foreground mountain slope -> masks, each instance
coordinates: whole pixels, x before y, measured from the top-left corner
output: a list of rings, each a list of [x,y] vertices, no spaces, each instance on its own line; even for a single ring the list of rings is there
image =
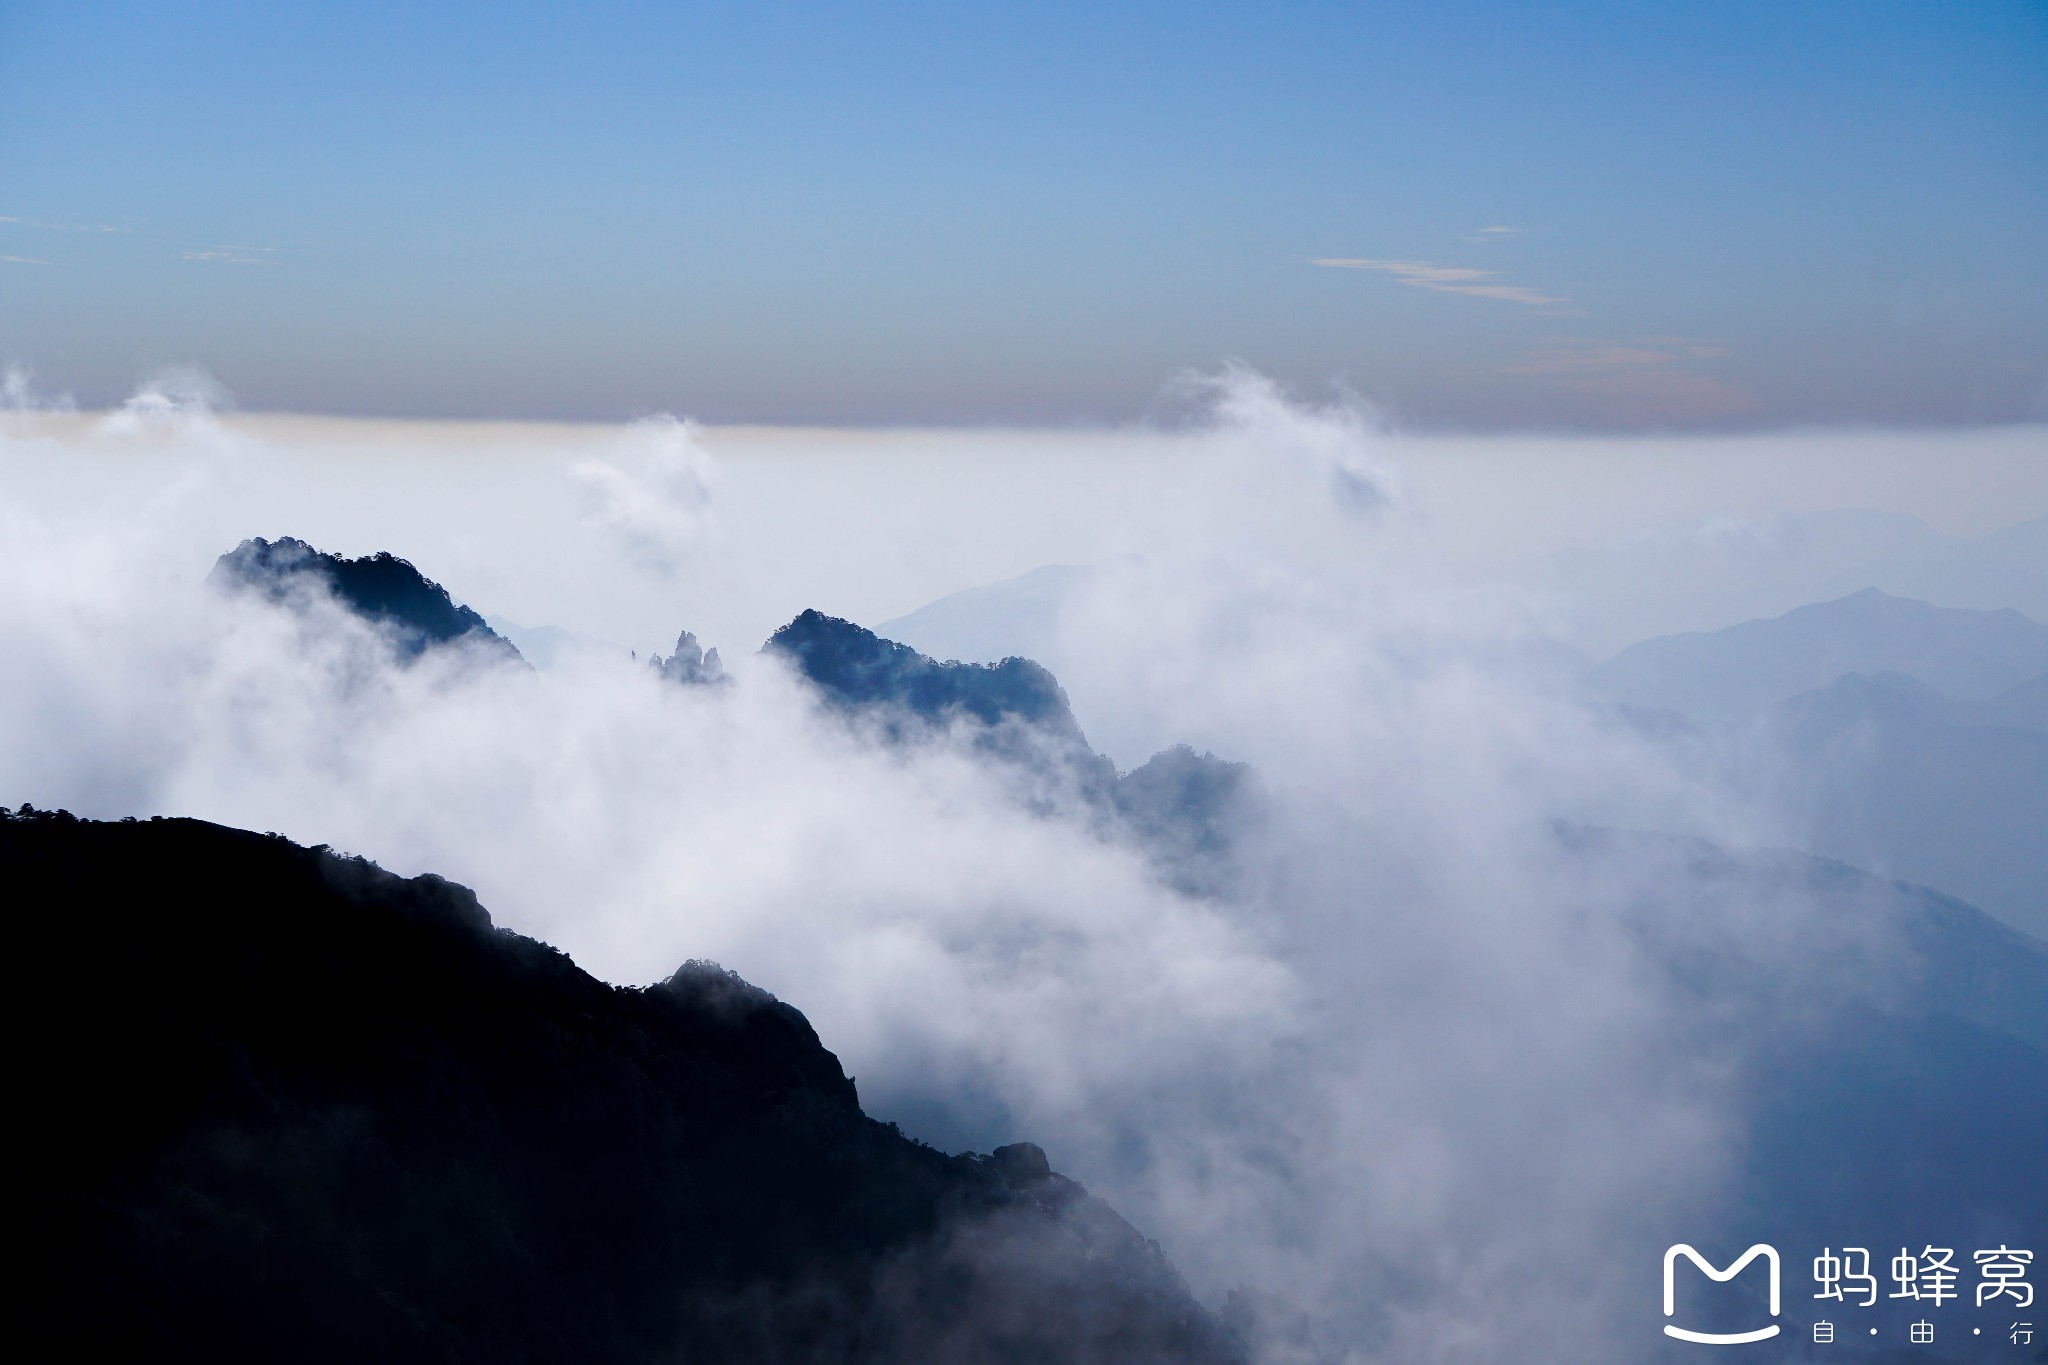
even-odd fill
[[[547,946],[494,927],[469,891],[430,876],[403,880],[362,861],[190,820],[105,824],[28,812],[0,817],[0,874],[8,887],[15,960],[27,968],[8,996],[19,1050],[15,1092],[28,1179],[15,1224],[34,1256],[23,1293],[70,1358],[387,1361],[1223,1361],[1235,1355],[1154,1246],[1028,1147],[950,1158],[863,1116],[852,1084],[800,1014],[718,968],[695,963],[645,991],[604,985]]]

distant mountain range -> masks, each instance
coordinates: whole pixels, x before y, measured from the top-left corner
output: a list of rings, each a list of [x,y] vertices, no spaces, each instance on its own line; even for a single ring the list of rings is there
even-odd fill
[[[1835,599],[1867,587],[1936,605],[1983,610],[2013,608],[2039,621],[2048,621],[2048,516],[2039,516],[1976,538],[1946,534],[1909,515],[1857,509],[1835,509],[1737,521],[1670,525],[1603,546],[1568,550],[1503,568],[1492,576],[1550,597],[1575,646],[1601,656],[1645,637],[1778,615],[1803,604]],[[1011,655],[1029,656],[1062,673],[1060,615],[1109,566],[1048,565],[1015,578],[963,589],[878,625],[879,632],[938,658],[987,662]]]
[[[1631,646],[1590,671],[1594,686],[1627,703],[1673,710],[1697,719],[1740,720],[1756,714],[1773,704],[1830,684],[1848,673],[1896,673],[1913,677],[1937,691],[1962,700],[1986,700],[2048,674],[2048,628],[2011,609],[1987,611],[1937,607],[1868,588],[1838,600],[1800,607],[1777,618],[1747,622],[1720,630],[1659,637]]]
[[[1915,516],[1862,509],[1834,509],[1749,519],[1676,524],[1642,532],[1608,545],[1564,551],[1506,571],[1511,580],[1554,596],[1573,621],[1575,641],[1600,654],[1650,635],[1776,616],[1802,604],[1831,600],[1872,585],[1896,596],[1952,607],[1986,610],[2009,607],[2048,622],[2048,516],[2038,516],[1976,538],[1942,533]]]
[[[1721,630],[1653,639],[1631,647],[1590,671],[1592,685],[1632,705],[1681,713],[1733,750],[1730,777],[1789,823],[1800,846],[1880,872],[1954,892],[2035,934],[2048,934],[2048,629],[2016,612],[1942,608],[1867,589],[1848,597]],[[1644,717],[1650,728],[1670,736],[1671,727]]]

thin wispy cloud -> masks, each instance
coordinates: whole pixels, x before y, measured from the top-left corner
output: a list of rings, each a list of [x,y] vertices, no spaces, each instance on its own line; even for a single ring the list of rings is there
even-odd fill
[[[18,365],[9,365],[0,374],[0,419],[21,414],[75,411],[75,403],[69,394],[50,394],[40,389],[30,371]]]
[[[1471,243],[1483,246],[1491,246],[1511,241],[1525,234],[1528,229],[1512,225],[1490,225],[1479,228],[1463,239]]]
[[[101,224],[71,224],[29,219],[8,215],[0,215],[0,223],[9,223],[35,229],[53,231],[100,233],[116,233],[125,230],[117,226]]]
[[[1480,297],[1533,306],[1549,306],[1570,303],[1569,299],[1517,285],[1491,282],[1498,279],[1499,272],[1468,267],[1447,266],[1429,262],[1356,258],[1321,258],[1312,263],[1320,267],[1374,271],[1392,275],[1401,283],[1422,289]]]
[[[10,255],[0,255],[0,262],[30,265],[48,265],[53,264],[49,260]]]
[[[182,252],[182,260],[229,264],[257,264],[274,263],[276,248],[222,244],[203,249]]]

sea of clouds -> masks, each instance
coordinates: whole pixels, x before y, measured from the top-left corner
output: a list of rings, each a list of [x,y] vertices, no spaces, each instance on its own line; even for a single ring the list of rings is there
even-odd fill
[[[302,451],[219,415],[220,395],[194,379],[152,385],[111,416],[33,414],[22,384],[0,454],[0,799],[103,817],[179,814],[280,833],[473,885],[498,922],[557,944],[607,980],[646,983],[691,957],[719,960],[801,1008],[858,1080],[867,1108],[943,1145],[1032,1139],[1159,1241],[1210,1303],[1243,1286],[1301,1309],[1323,1346],[1393,1360],[1631,1360],[1614,1324],[1641,1312],[1641,1284],[1614,1269],[1654,1228],[1716,1198],[1742,1129],[1728,1058],[1704,1047],[1627,925],[1645,897],[1693,898],[1727,945],[1799,938],[1802,904],[1709,903],[1649,853],[1588,864],[1557,837],[1557,822],[1681,833],[1740,848],[1781,842],[1769,819],[1584,701],[1556,644],[1557,603],[1535,593],[1444,578],[1404,554],[1423,516],[1371,413],[1299,403],[1249,372],[1225,371],[1187,384],[1169,458],[1147,464],[1147,492],[1118,511],[1143,553],[1108,563],[1060,613],[1062,676],[1096,742],[1125,764],[1175,741],[1253,765],[1265,814],[1242,833],[1230,894],[1191,898],[1073,802],[1020,803],[1013,778],[963,740],[895,747],[826,713],[783,663],[722,638],[731,687],[674,687],[622,650],[571,650],[540,671],[502,667],[455,649],[401,667],[374,629],[328,603],[299,612],[214,590],[203,574],[239,535],[296,533],[274,524],[219,537],[249,480],[284,487]],[[726,509],[714,443],[689,423],[657,417],[622,431],[565,435],[552,459],[507,466],[611,554],[605,573],[714,581],[763,514]],[[498,541],[457,522],[432,542],[388,547],[474,602],[454,571]],[[863,539],[863,508],[848,505],[840,536]],[[883,485],[877,503],[915,499],[917,489]]]

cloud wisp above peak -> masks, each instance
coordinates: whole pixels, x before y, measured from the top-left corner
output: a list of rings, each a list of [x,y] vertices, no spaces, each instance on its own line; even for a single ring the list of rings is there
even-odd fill
[[[609,452],[570,458],[563,470],[581,496],[585,520],[616,539],[632,561],[642,569],[665,578],[673,576],[691,553],[717,531],[719,520],[715,496],[719,475],[717,464],[701,443],[701,428],[693,421],[660,414],[639,420],[620,434]]]
[[[1423,289],[1474,296],[1533,306],[1555,306],[1571,303],[1567,297],[1546,294],[1524,286],[1495,282],[1501,272],[1470,267],[1450,266],[1431,262],[1364,258],[1320,258],[1311,262],[1318,267],[1374,271],[1392,275],[1401,283]],[[1510,229],[1483,229],[1489,232],[1514,230]]]
[[[234,395],[212,375],[195,366],[169,366],[147,377],[120,407],[99,418],[94,429],[107,436],[121,438],[197,439],[208,444],[237,439],[220,426],[217,416],[235,409]]]

